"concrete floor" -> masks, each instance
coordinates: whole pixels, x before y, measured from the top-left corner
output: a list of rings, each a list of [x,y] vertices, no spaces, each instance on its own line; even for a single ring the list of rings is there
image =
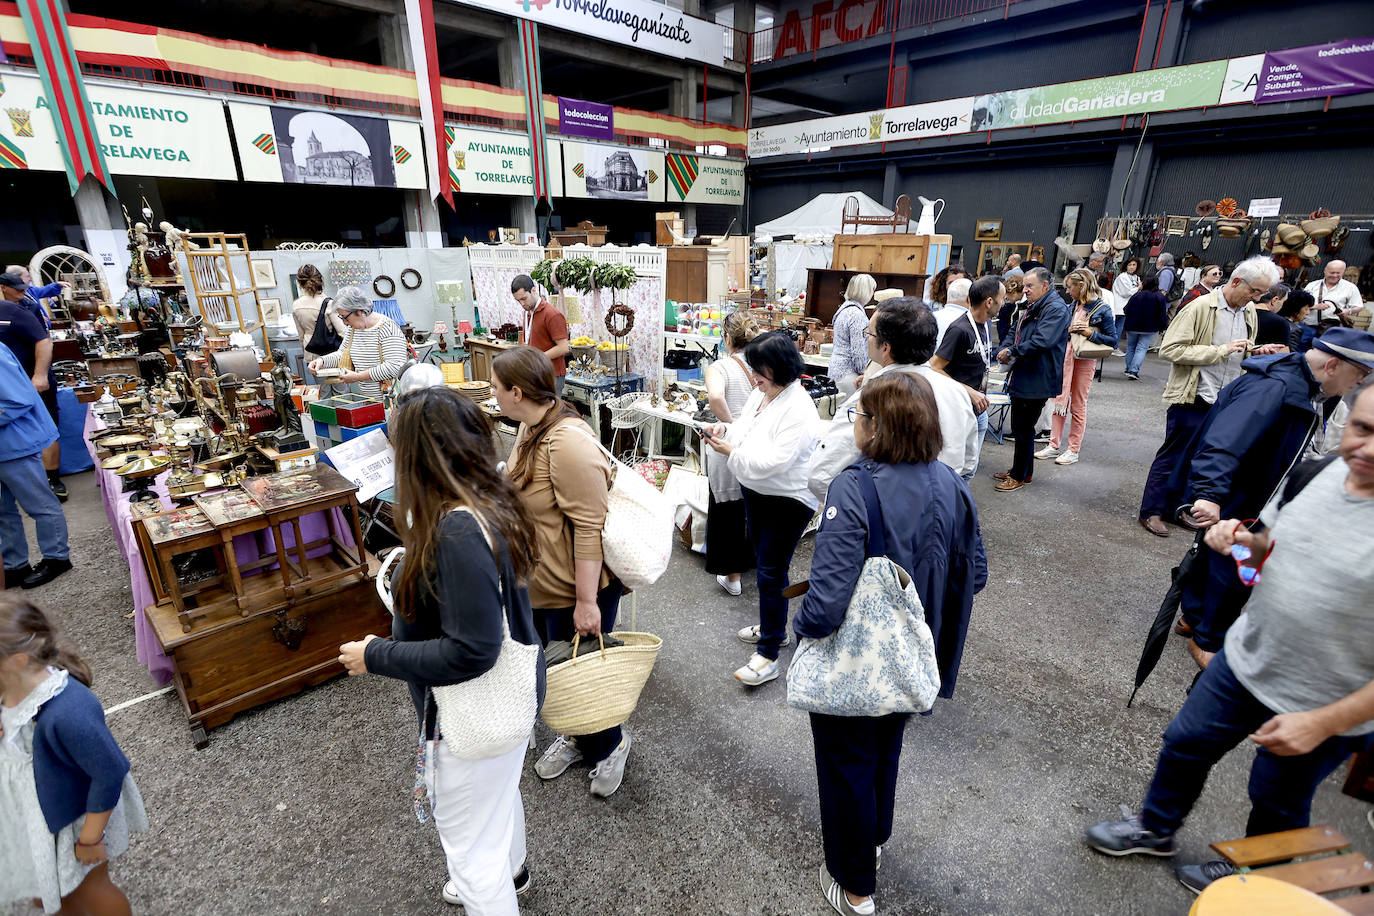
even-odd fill
[[[975,490],[992,574],[976,604],[958,691],[907,730],[896,825],[879,874],[878,912],[896,914],[1184,914],[1192,902],[1165,861],[1110,860],[1081,845],[1082,828],[1141,799],[1164,727],[1181,701],[1194,669],[1177,637],[1132,710],[1124,706],[1145,631],[1187,538],[1156,539],[1133,521],[1145,469],[1162,435],[1164,365],[1151,359],[1140,382],[1125,380],[1117,358],[1094,389],[1082,462],[1065,469],[1040,461],[1033,486],[1011,494],[994,493],[989,474],[1008,465],[1011,447],[988,442]],[[821,855],[814,769],[807,717],[786,706],[783,680],[746,692],[729,675],[749,654],[733,633],[756,618],[752,581],[740,598],[725,597],[695,555],[680,549],[669,574],[638,597],[639,625],[664,637],[664,650],[630,725],[635,739],[623,788],[609,801],[589,796],[584,768],[546,784],[533,775],[531,754],[523,783],[534,890],[521,903],[528,914],[825,914],[815,875]],[[195,751],[175,695],[161,696],[113,715],[110,723],[147,801],[152,827],[112,869],[139,914],[454,913],[439,898],[446,871],[436,833],[417,825],[410,811],[414,726],[412,708],[399,681],[346,677],[246,714],[214,732],[208,750]],[[116,553],[90,474],[69,478],[74,571],[33,594],[93,662],[98,697],[109,707],[156,689],[134,656],[128,573]],[[1202,857],[1209,841],[1242,835],[1247,811],[1244,780],[1253,751],[1242,747],[1220,763],[1181,839],[1182,859]],[[1367,850],[1366,806],[1339,794],[1337,775],[1317,793],[1313,822],[1333,824]],[[794,578],[807,576],[810,539],[795,558]]]

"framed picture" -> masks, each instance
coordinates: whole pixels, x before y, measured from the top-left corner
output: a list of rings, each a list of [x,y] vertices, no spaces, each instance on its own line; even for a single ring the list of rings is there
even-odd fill
[[[1001,274],[1005,268],[1006,261],[1012,253],[1019,253],[1024,261],[1028,256],[1032,243],[1026,242],[1000,242],[984,243],[980,249],[977,275],[983,275],[992,273]]]
[[[291,296],[293,302],[300,297],[300,289],[298,275],[299,274],[293,273],[289,275],[289,279],[291,290]]]
[[[277,287],[274,265],[272,259],[251,259],[251,269],[253,286],[258,289],[273,289]]]
[[[983,242],[1000,240],[1002,224],[1002,219],[978,219],[975,224],[975,240]]]
[[[1082,203],[1063,204],[1056,236],[1065,240],[1068,246],[1075,244],[1081,216],[1082,208]],[[1051,271],[1055,277],[1061,277],[1068,273],[1069,261],[1061,247],[1057,244],[1054,249]]]
[[[259,297],[259,303],[264,321],[269,324],[275,324],[281,316],[280,298]]]
[[[1182,236],[1186,235],[1190,227],[1190,219],[1186,216],[1168,216],[1166,220],[1166,234],[1172,236]]]

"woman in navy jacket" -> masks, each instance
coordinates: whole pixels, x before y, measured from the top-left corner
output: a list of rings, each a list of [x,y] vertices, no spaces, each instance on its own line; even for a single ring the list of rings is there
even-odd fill
[[[391,437],[396,450],[397,514],[407,557],[391,578],[395,608],[391,640],[370,635],[340,647],[340,659],[351,674],[377,673],[406,681],[416,706],[427,762],[424,774],[450,878],[442,893],[444,900],[483,913],[516,915],[516,894],[528,888],[523,807],[519,791],[526,741],[495,756],[472,760],[441,733],[430,688],[470,681],[492,669],[503,651],[503,621],[513,640],[528,646],[540,645],[525,585],[535,561],[534,529],[507,475],[498,470],[488,420],[471,400],[440,386],[405,395],[391,417]],[[544,697],[543,656],[536,657],[538,702]]]
[[[929,382],[911,373],[890,373],[865,384],[854,418],[854,438],[866,460],[844,470],[830,485],[812,562],[810,588],[792,625],[798,637],[825,638],[842,624],[865,562],[869,519],[860,476],[870,475],[879,495],[888,557],[911,575],[933,635],[941,682],[940,697],[953,695],[974,596],[986,584],[987,570],[976,505],[957,472],[936,460],[942,447],[937,408]],[[878,850],[891,834],[897,769],[907,715],[844,717],[811,713],[817,768],[826,867],[821,870],[822,891],[838,913],[872,914]]]

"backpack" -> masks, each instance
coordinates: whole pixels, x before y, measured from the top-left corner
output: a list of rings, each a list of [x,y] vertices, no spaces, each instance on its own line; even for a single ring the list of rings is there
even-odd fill
[[[310,340],[304,344],[304,348],[307,352],[320,356],[336,352],[342,345],[342,338],[334,329],[328,319],[328,312],[332,302],[332,297],[327,297],[323,300]]]
[[[1276,508],[1281,509],[1295,498],[1307,484],[1335,460],[1338,455],[1330,455],[1319,459],[1304,461],[1294,467],[1287,477],[1282,486],[1282,491],[1277,501]]]
[[[1160,290],[1169,302],[1175,302],[1181,299],[1188,290],[1183,279],[1181,270],[1177,268],[1173,268],[1173,278],[1170,287],[1166,290],[1162,288]],[[1156,270],[1153,275],[1159,277],[1160,271]]]

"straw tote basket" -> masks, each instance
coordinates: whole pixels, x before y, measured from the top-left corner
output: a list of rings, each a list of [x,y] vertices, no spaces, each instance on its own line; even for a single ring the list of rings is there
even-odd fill
[[[617,631],[614,635],[626,645],[606,649],[598,636],[600,651],[578,655],[580,636],[574,636],[573,656],[569,661],[549,667],[546,672],[546,696],[540,715],[551,729],[562,735],[575,736],[593,734],[624,723],[634,711],[641,692],[655,663],[662,641],[659,637],[646,633]]]

